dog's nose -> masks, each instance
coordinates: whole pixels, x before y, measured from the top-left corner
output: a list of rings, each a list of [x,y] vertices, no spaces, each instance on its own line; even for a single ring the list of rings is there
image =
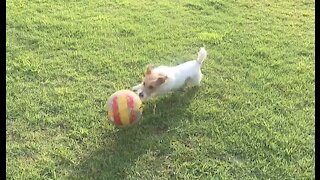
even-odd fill
[[[139,95],[140,99],[141,98],[144,96],[143,92],[140,92]]]

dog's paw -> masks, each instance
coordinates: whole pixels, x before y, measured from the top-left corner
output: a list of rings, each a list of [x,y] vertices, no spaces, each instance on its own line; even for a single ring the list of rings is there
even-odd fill
[[[139,91],[137,90],[141,89],[141,85],[137,85],[133,87],[130,89],[133,91]]]

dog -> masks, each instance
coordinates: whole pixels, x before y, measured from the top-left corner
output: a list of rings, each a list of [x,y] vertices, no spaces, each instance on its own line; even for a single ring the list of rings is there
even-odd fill
[[[144,77],[142,82],[131,89],[136,92],[143,101],[151,97],[162,95],[172,91],[180,89],[186,84],[191,84],[191,86],[200,86],[200,83],[203,77],[201,70],[202,65],[207,56],[207,51],[203,47],[199,50],[197,59],[185,62],[176,66],[161,66],[154,68],[151,64],[147,65],[147,69]]]

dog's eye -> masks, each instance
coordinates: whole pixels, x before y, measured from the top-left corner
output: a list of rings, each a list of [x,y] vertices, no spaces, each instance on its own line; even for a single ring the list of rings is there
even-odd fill
[[[145,82],[143,82],[143,86],[145,86]]]
[[[147,88],[152,89],[153,89],[153,86],[150,86]]]

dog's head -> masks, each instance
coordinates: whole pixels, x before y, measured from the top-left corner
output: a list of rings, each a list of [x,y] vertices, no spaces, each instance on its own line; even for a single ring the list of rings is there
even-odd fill
[[[168,77],[167,76],[160,73],[157,73],[153,72],[153,68],[151,64],[149,64],[145,73],[142,84],[143,84],[143,91],[139,93],[139,95],[141,98],[145,98],[151,95],[157,91],[162,84],[166,81]]]

